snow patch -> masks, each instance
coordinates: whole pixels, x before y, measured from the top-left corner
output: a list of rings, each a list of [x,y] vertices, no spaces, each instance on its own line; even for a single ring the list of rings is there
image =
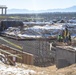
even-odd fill
[[[12,66],[13,67],[3,64],[4,63],[0,63],[0,75],[27,75],[32,74],[32,75],[36,73],[34,70],[30,70],[30,69],[25,70],[24,68],[20,68],[18,67],[16,68]]]

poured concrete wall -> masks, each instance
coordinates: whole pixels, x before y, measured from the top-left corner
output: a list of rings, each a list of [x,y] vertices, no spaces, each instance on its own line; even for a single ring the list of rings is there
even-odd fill
[[[64,64],[64,67],[72,64],[76,63],[76,51],[72,49],[68,48],[69,49],[66,48],[65,50],[62,46],[62,48],[56,47],[56,65],[58,68],[63,66]],[[61,63],[63,61],[66,63]],[[59,61],[60,61],[60,62],[59,63]],[[68,64],[67,65],[67,63],[68,63]],[[59,66],[59,64],[60,64],[60,65]]]

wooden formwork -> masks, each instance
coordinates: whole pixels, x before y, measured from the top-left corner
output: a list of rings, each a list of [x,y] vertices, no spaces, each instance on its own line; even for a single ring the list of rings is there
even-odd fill
[[[13,58],[15,58],[15,61],[21,63],[28,64],[29,65],[33,65],[34,61],[34,58],[32,54],[28,53],[15,49],[12,48],[4,45],[0,45],[0,52],[5,55],[7,55],[7,57],[8,59],[13,61]]]
[[[17,55],[18,53],[19,55],[21,58],[22,59],[17,58],[16,61],[22,63],[30,65],[33,65],[34,61],[34,59],[33,55],[25,52],[20,51],[16,51]]]

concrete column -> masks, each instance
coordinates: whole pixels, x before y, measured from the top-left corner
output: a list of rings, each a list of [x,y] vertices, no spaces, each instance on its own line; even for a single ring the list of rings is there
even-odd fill
[[[7,8],[5,8],[5,16],[7,12]]]
[[[2,16],[3,14],[3,7],[2,9]]]

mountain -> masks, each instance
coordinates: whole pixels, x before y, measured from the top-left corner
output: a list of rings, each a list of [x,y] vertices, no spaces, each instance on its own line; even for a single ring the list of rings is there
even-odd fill
[[[76,12],[76,6],[73,6],[68,8],[62,9],[54,9],[42,10],[37,11],[33,10],[23,9],[8,9],[7,12],[9,14],[20,14],[33,13],[39,13],[52,12]]]
[[[46,11],[50,12],[76,12],[76,6],[73,6],[68,8],[62,9],[50,9]]]
[[[76,6],[71,6],[73,7],[71,7],[64,9],[70,12],[76,12]]]
[[[8,9],[7,12],[9,14],[15,13],[13,14],[17,13],[15,14],[22,13],[28,13],[30,11],[26,9]]]

